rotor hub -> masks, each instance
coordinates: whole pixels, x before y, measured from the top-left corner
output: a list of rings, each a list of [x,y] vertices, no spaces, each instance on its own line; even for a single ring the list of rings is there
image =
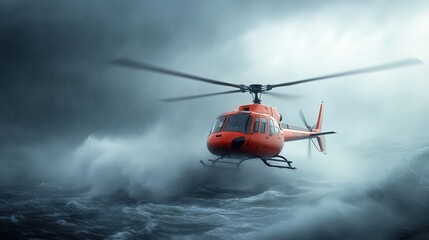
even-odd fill
[[[261,102],[261,93],[267,90],[265,86],[261,84],[252,84],[248,86],[248,89],[251,94],[253,98],[253,103],[258,104],[262,103]]]
[[[257,93],[261,92],[265,90],[263,85],[259,84],[252,84],[250,85],[249,86],[249,91],[252,93]]]

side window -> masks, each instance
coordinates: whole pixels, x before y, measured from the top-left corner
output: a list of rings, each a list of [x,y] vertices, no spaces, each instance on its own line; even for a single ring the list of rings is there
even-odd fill
[[[274,135],[275,131],[274,121],[271,119],[270,120],[270,124],[269,129],[270,127],[269,131],[270,129],[270,136]]]
[[[259,117],[256,117],[255,120],[254,125],[253,132],[256,133],[259,131],[259,127],[260,123]]]
[[[264,133],[266,132],[266,128],[267,122],[266,118],[261,118],[260,131],[260,133]]]
[[[249,115],[245,125],[245,133],[248,134],[250,132],[252,120],[252,117]]]

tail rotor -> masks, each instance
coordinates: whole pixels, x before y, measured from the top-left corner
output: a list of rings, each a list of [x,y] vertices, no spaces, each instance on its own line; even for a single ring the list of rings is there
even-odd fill
[[[308,123],[306,119],[302,110],[300,110],[299,115],[304,124],[308,130],[308,132],[313,133],[309,138],[308,143],[308,159],[311,159],[311,144],[313,144],[319,152],[326,154],[326,143],[324,139],[324,134],[329,134],[334,133],[336,132],[321,132],[322,127],[323,111],[324,111],[323,102],[320,106],[317,122],[317,123],[311,126]],[[317,146],[313,139],[314,138],[318,139],[317,140]]]
[[[315,124],[312,126],[310,126],[306,120],[306,119],[302,110],[302,108],[299,113],[299,115],[304,124],[308,130],[309,132],[313,132],[313,130],[316,126],[316,124]],[[308,141],[308,152],[307,150],[308,159],[311,159],[311,150],[312,138],[309,138]]]

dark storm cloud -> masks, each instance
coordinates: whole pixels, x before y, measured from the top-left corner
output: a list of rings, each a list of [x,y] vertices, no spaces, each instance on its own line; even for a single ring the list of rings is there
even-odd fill
[[[34,166],[45,166],[47,156],[51,156],[55,162],[64,150],[51,151],[64,145],[80,141],[93,133],[141,131],[148,127],[150,122],[156,122],[158,113],[152,107],[139,100],[137,96],[149,92],[131,82],[124,83],[120,76],[106,74],[107,62],[130,43],[139,42],[132,47],[148,56],[163,53],[163,48],[171,37],[165,28],[153,24],[153,11],[147,10],[142,5],[142,11],[147,13],[131,23],[129,13],[134,14],[128,5],[95,5],[84,2],[75,2],[61,3],[54,1],[43,2],[2,2],[0,10],[0,63],[2,67],[0,86],[0,157],[3,163],[2,170],[2,178],[11,175],[34,175]],[[44,157],[36,157],[41,148],[46,152]],[[150,115],[146,116],[145,111],[150,111]],[[44,142],[55,142],[48,145]]]
[[[93,132],[116,129],[112,131],[134,128],[146,119],[141,108],[151,110],[149,106],[144,106],[135,99],[136,91],[115,79],[110,78],[105,74],[106,62],[112,58],[119,49],[129,42],[139,41],[139,50],[149,56],[153,54],[154,49],[158,49],[157,54],[162,53],[162,49],[170,36],[157,26],[152,26],[145,21],[145,15],[134,24],[127,24],[128,7],[118,6],[89,5],[83,2],[60,3],[52,1],[33,3],[3,3],[1,18],[1,62],[2,66],[1,93],[1,112],[2,140],[12,142],[26,140],[30,141],[55,135],[81,134],[86,135]],[[134,32],[140,32],[140,36]]]
[[[150,121],[155,121],[158,115],[155,111],[147,118],[140,109],[154,110],[135,99],[139,92],[132,82],[125,86],[119,77],[106,73],[106,63],[115,53],[114,47],[122,47],[126,42],[126,38],[133,38],[133,29],[122,28],[120,22],[108,16],[115,10],[120,11],[122,6],[97,6],[79,2],[60,3],[55,1],[33,2],[11,2],[1,2],[0,27],[0,62],[2,69],[0,84],[0,153],[2,178],[26,180],[35,176],[42,176],[58,166],[54,164],[59,161],[60,156],[70,147],[86,138],[89,134],[111,132],[115,133],[128,132],[132,130],[143,131]],[[163,43],[160,39],[166,37],[154,27],[147,26],[143,21],[140,28],[144,32],[159,33],[143,42],[141,50],[150,53],[151,44],[155,43],[162,49]],[[104,24],[111,19],[117,26]],[[46,172],[48,166],[54,167]],[[123,8],[122,15],[127,16]],[[1,183],[9,184],[8,180]]]

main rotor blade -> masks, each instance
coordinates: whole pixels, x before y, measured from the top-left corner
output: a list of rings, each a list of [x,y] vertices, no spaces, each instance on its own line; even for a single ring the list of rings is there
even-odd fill
[[[308,124],[302,111],[303,110],[300,110],[299,115],[307,128],[309,129],[307,130],[311,130],[311,128]]]
[[[346,76],[355,75],[366,73],[382,71],[399,68],[406,67],[424,63],[418,59],[412,58],[408,58],[410,59],[405,59],[393,62],[378,65],[351,70],[343,72],[326,75],[323,76],[306,79],[296,81],[277,84],[270,85],[266,86],[270,89],[278,87],[290,86],[293,85],[322,80]]]
[[[148,71],[155,72],[168,75],[176,76],[184,78],[191,79],[199,81],[213,84],[218,85],[233,87],[241,89],[243,86],[236,84],[214,80],[197,76],[168,69],[152,65],[134,60],[125,58],[120,58],[112,61],[110,62],[113,64],[125,67]]]
[[[161,101],[172,102],[177,101],[188,100],[192,99],[201,98],[218,95],[221,95],[235,93],[240,93],[243,91],[239,90],[232,90],[230,91],[221,92],[215,93],[203,94],[199,95],[187,96],[172,98],[165,99],[161,99]]]
[[[268,95],[273,97],[285,99],[290,99],[288,100],[295,99],[303,97],[301,95],[289,94],[274,92],[268,92],[267,91],[263,92],[264,95]]]

